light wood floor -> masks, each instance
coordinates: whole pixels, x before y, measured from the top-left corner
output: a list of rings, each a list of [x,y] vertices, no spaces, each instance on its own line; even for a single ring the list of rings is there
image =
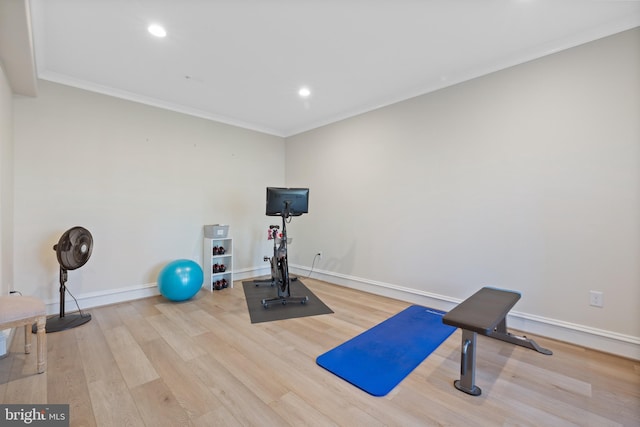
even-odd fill
[[[336,313],[325,315],[251,325],[241,284],[215,293],[202,292],[191,302],[169,303],[160,296],[88,310],[93,321],[69,331],[48,334],[48,372],[36,375],[35,353],[24,355],[22,334],[16,334],[8,356],[0,361],[0,403],[70,403],[71,426],[334,426],[505,426],[640,426],[640,363],[544,338],[532,337],[555,353],[552,357],[483,336],[478,339],[476,384],[482,388],[482,396],[473,397],[457,391],[451,382],[459,376],[459,350],[461,333],[459,329],[386,397],[372,397],[316,365],[315,357],[397,313],[411,304],[304,278],[304,283]]]

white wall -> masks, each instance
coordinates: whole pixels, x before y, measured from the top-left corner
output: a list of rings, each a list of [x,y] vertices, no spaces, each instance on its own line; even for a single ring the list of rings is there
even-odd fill
[[[308,271],[316,251],[323,250],[325,259],[315,265],[314,274],[334,282],[449,308],[485,284],[519,290],[524,294],[514,311],[517,327],[640,359],[640,121],[640,30],[637,29],[286,139],[270,136],[42,81],[38,98],[14,98],[15,184],[14,254],[6,255],[14,259],[15,289],[57,302],[58,267],[52,247],[65,229],[80,224],[94,232],[95,251],[87,266],[70,273],[69,289],[86,299],[151,286],[163,263],[179,257],[200,259],[203,223],[229,222],[235,241],[235,271],[246,276],[263,272],[262,256],[270,252],[264,229],[273,220],[264,216],[264,187],[271,185],[310,186],[310,213],[291,221],[291,262],[302,272]],[[588,306],[588,291],[604,291],[605,308]],[[286,175],[274,167],[286,156]],[[544,330],[544,325],[558,326],[565,331]],[[589,343],[584,334],[601,339]]]
[[[0,295],[7,295],[13,282],[13,193],[13,119],[12,92],[1,63],[0,66],[0,242]]]
[[[262,257],[269,251],[264,231],[270,220],[264,214],[265,186],[284,184],[284,172],[272,165],[284,159],[284,140],[280,138],[188,116],[48,82],[40,81],[38,98],[15,98],[15,287],[27,295],[37,295],[52,303],[58,300],[58,265],[53,247],[63,232],[73,226],[80,225],[90,230],[94,239],[93,256],[83,268],[69,272],[68,289],[91,305],[89,298],[138,289],[152,289],[160,269],[170,260],[189,257],[200,262],[202,255],[202,225],[216,223],[230,224],[235,249],[234,270],[250,275],[263,266]],[[68,303],[67,310],[76,309]]]
[[[0,64],[0,243],[0,295],[7,295],[12,288],[13,278],[13,159],[13,122],[12,91],[1,63]],[[0,357],[6,354],[11,330],[0,330]]]
[[[400,297],[415,295],[451,302],[463,300],[484,285],[520,290],[524,296],[514,310],[526,319],[609,337],[633,344],[632,356],[640,358],[640,83],[640,29],[636,29],[286,139],[287,185],[310,186],[310,214],[294,220],[290,228],[298,240],[290,261],[303,269],[311,265],[314,253],[322,249],[325,258],[315,266],[322,278],[355,286],[365,284],[375,291],[401,290]],[[604,291],[604,308],[589,307],[589,290]]]

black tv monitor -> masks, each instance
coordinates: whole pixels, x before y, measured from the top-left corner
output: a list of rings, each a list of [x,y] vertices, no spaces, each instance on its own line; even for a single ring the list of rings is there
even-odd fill
[[[293,188],[267,187],[266,192],[266,216],[283,216],[286,218],[292,216],[299,216],[308,212],[308,204],[309,188]]]

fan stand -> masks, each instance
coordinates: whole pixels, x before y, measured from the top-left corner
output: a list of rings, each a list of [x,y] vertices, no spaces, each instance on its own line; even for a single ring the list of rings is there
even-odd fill
[[[65,312],[65,299],[67,275],[67,270],[61,267],[60,268],[60,314],[58,318],[54,316],[47,318],[46,325],[46,332],[51,333],[66,330],[80,326],[90,321],[91,319],[91,314],[87,313],[72,314],[66,315]],[[33,327],[33,332],[36,333],[36,324]]]

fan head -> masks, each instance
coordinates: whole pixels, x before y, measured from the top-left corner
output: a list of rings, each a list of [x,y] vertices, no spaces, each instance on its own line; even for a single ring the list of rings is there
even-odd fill
[[[77,226],[66,231],[59,240],[58,244],[53,247],[56,252],[58,261],[61,267],[66,270],[74,270],[84,265],[90,257],[92,252],[93,241],[91,233],[87,229]]]

